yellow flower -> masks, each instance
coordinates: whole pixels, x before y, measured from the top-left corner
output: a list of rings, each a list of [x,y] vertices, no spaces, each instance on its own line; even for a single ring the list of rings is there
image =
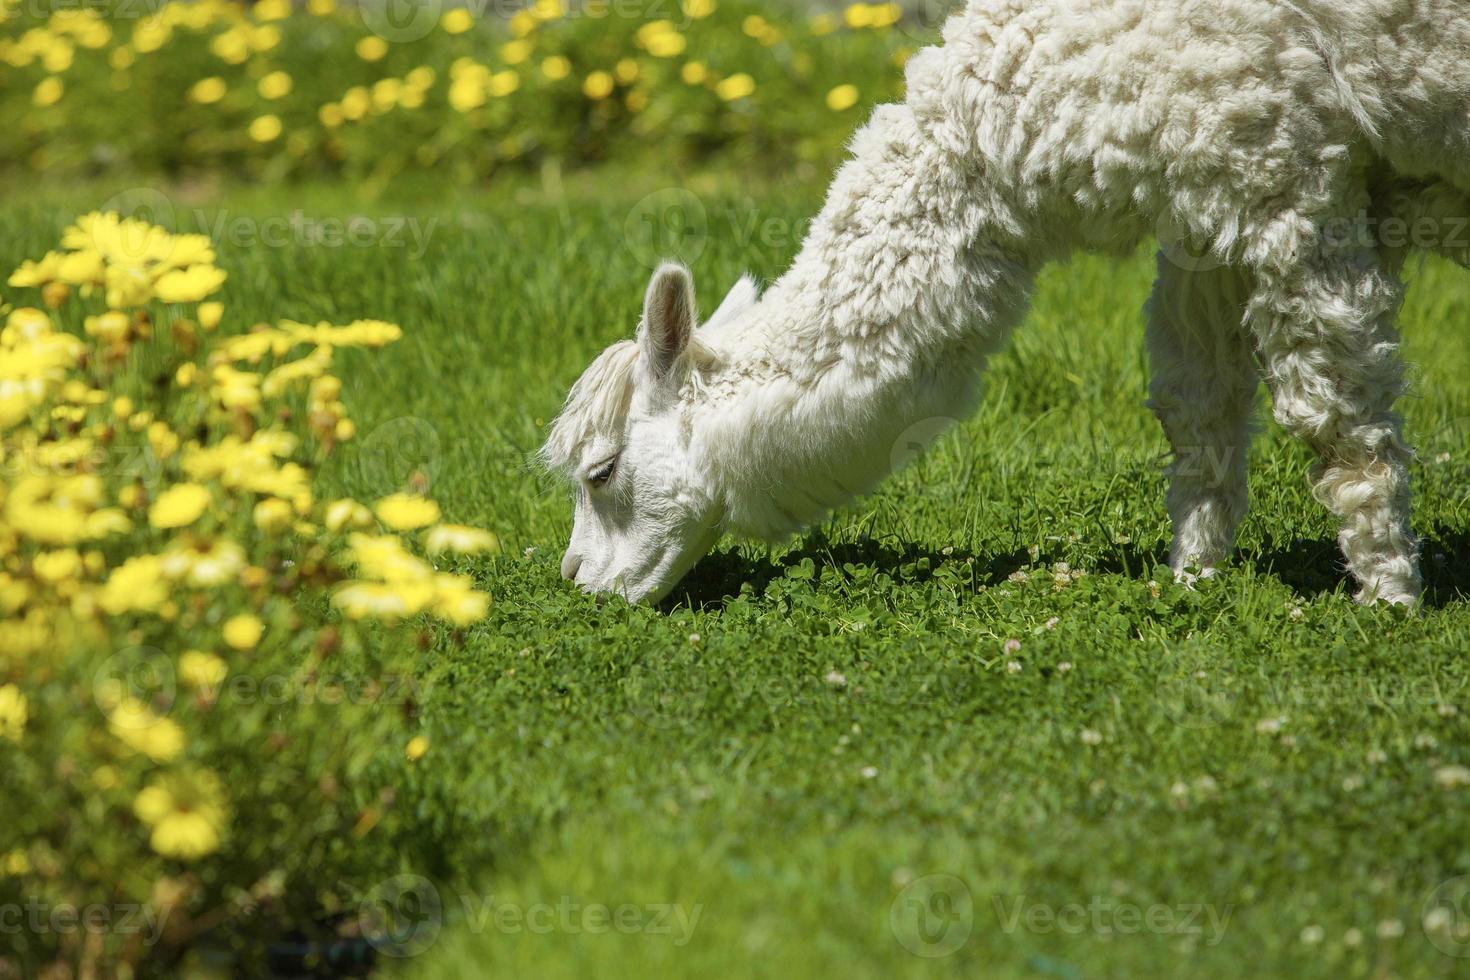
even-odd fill
[[[362,582],[349,582],[337,589],[332,598],[333,605],[343,610],[344,614],[354,620],[370,618],[394,622],[423,610],[434,598],[433,589],[425,583],[403,583],[389,584]]]
[[[202,105],[208,105],[213,104],[221,100],[227,92],[227,84],[223,78],[213,76],[202,79],[194,84],[189,90],[188,97],[193,101]]]
[[[264,533],[273,535],[281,533],[291,526],[295,516],[290,505],[284,501],[276,498],[269,498],[258,503],[253,510],[254,524]]]
[[[440,509],[433,501],[406,494],[396,494],[376,502],[374,509],[380,520],[391,529],[397,531],[410,531],[420,529],[438,521],[440,517]]]
[[[618,61],[614,69],[614,74],[619,82],[626,85],[636,81],[641,72],[639,64],[634,58],[623,58]]]
[[[505,43],[500,49],[501,60],[508,65],[516,65],[525,62],[533,49],[532,42],[524,40],[517,40]]]
[[[408,743],[405,749],[406,758],[410,761],[416,761],[422,758],[427,752],[429,748],[429,741],[427,737],[422,735],[415,735]]]
[[[674,57],[682,53],[687,47],[687,39],[677,29],[671,21],[664,19],[650,22],[640,27],[636,33],[637,43],[655,57],[664,58]]]
[[[154,554],[130,557],[121,565],[114,569],[98,596],[98,603],[104,611],[117,616],[130,611],[153,611],[167,601],[169,593],[160,557]]]
[[[708,70],[702,62],[687,62],[681,69],[681,78],[687,85],[700,85],[708,79]]]
[[[589,74],[584,81],[583,92],[590,100],[601,100],[607,98],[615,89],[615,79],[609,72],[599,70]]]
[[[859,89],[853,84],[844,84],[833,88],[826,97],[826,103],[831,110],[840,112],[852,107],[859,100]]]
[[[487,615],[491,597],[485,593],[474,590],[466,577],[440,574],[434,579],[435,593],[431,609],[434,615],[457,626],[467,626],[484,619]]]
[[[717,8],[717,0],[683,0],[682,7],[683,12],[690,18],[696,20],[710,16]]]
[[[223,628],[223,638],[228,645],[236,650],[245,651],[255,648],[263,637],[264,626],[258,618],[250,614],[240,614],[227,621]]]
[[[15,684],[0,685],[0,736],[17,742],[21,740],[28,718],[28,700]]]
[[[748,73],[737,73],[719,82],[716,87],[716,94],[725,101],[733,101],[747,97],[754,93],[756,86],[754,80]]]
[[[178,756],[183,750],[185,738],[182,728],[169,718],[157,716],[147,704],[132,696],[126,696],[108,710],[108,724],[110,732],[124,744],[158,762],[166,762]]]
[[[211,301],[199,304],[196,316],[199,325],[206,331],[214,331],[218,326],[223,316],[223,303]]]
[[[280,120],[276,115],[268,114],[255,118],[248,127],[249,136],[257,142],[270,142],[278,138],[282,131],[282,125]]]
[[[563,56],[557,55],[546,58],[542,63],[541,69],[544,76],[548,79],[554,81],[564,79],[571,73],[572,67],[570,60]]]
[[[118,311],[108,311],[99,315],[86,317],[84,321],[84,329],[87,334],[107,343],[117,343],[126,339],[130,331],[131,321],[127,315]]]
[[[173,529],[190,525],[202,516],[212,502],[212,496],[208,488],[196,483],[182,483],[172,487],[160,494],[151,507],[149,513],[150,525],[160,529]]]
[[[348,527],[362,528],[368,526],[372,519],[371,511],[356,501],[349,499],[341,499],[331,503],[326,509],[324,522],[328,530],[337,533]]]
[[[43,80],[35,87],[32,97],[33,103],[39,107],[46,107],[56,104],[61,98],[64,92],[64,85],[59,78],[52,76]]]
[[[425,533],[425,546],[428,552],[435,555],[448,551],[464,554],[474,554],[483,552],[500,553],[499,541],[493,533],[467,526],[443,524],[434,527]]]
[[[150,844],[158,854],[192,861],[218,850],[228,818],[222,785],[217,776],[203,770],[186,773],[169,772],[152,781],[139,793],[134,802],[134,814],[152,828]]]
[[[356,44],[355,49],[358,56],[364,61],[373,62],[380,60],[388,53],[388,43],[380,37],[373,35],[362,37]]]
[[[447,11],[440,19],[440,25],[447,34],[459,34],[464,33],[472,28],[474,24],[474,16],[468,9],[461,7]]]
[[[42,581],[54,584],[80,577],[83,570],[81,555],[75,550],[68,549],[37,554],[32,561],[35,576]]]
[[[257,0],[252,9],[253,17],[260,23],[283,19],[289,16],[291,12],[291,0]]]
[[[492,75],[489,80],[488,93],[494,97],[502,97],[516,91],[520,84],[520,77],[514,70],[506,69]]]
[[[269,73],[262,77],[257,84],[257,89],[262,97],[269,100],[281,99],[292,91],[293,82],[289,74],[284,71],[277,70]]]
[[[228,668],[224,660],[211,653],[195,650],[188,650],[180,656],[178,671],[179,678],[188,687],[198,690],[210,690],[218,686],[227,676]]]
[[[186,269],[170,271],[159,277],[154,286],[155,295],[158,300],[168,303],[189,303],[198,302],[216,291],[224,283],[227,273],[211,265],[194,265]],[[256,120],[251,126],[252,132],[262,120],[276,118],[267,116]]]

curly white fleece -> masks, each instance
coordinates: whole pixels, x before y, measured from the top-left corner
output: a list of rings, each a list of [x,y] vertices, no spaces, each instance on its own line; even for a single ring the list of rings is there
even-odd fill
[[[965,416],[975,405],[981,368],[1023,315],[1036,270],[1078,249],[1132,250],[1151,233],[1166,241],[1149,315],[1152,403],[1177,454],[1167,502],[1176,529],[1170,562],[1181,576],[1210,572],[1228,553],[1246,506],[1245,465],[1255,387],[1266,379],[1278,421],[1320,453],[1315,494],[1342,519],[1341,547],[1366,601],[1414,602],[1420,590],[1415,540],[1410,529],[1406,447],[1392,403],[1404,388],[1395,327],[1405,249],[1380,234],[1384,218],[1430,219],[1442,233],[1429,242],[1463,263],[1468,249],[1449,234],[1470,211],[1470,16],[1461,0],[974,0],[945,24],[943,45],[920,50],[907,65],[907,101],[879,107],[861,129],[794,266],[758,298],[748,289],[721,309],[720,324],[698,330],[699,362],[677,372],[668,398],[646,398],[644,412],[676,415],[684,460],[679,493],[737,533],[769,538],[791,534],[877,482],[893,465],[895,442],[919,419]],[[593,422],[573,415],[558,422],[568,463]],[[613,425],[602,442],[627,453],[630,436]]]

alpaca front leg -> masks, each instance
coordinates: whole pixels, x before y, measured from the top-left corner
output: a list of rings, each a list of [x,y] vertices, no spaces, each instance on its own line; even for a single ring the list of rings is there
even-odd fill
[[[1173,454],[1166,500],[1173,528],[1169,562],[1177,578],[1189,582],[1197,575],[1211,575],[1233,548],[1236,530],[1247,509],[1247,461],[1258,376],[1244,320],[1246,290],[1241,274],[1231,268],[1191,271],[1180,267],[1161,252],[1158,277],[1148,308],[1147,343],[1151,365],[1150,405],[1163,426]]]
[[[1421,590],[1417,543],[1410,526],[1409,448],[1404,440],[1402,420],[1391,408],[1404,386],[1395,321],[1402,297],[1402,285],[1373,249],[1364,247],[1347,254],[1318,254],[1297,267],[1264,277],[1250,304],[1252,329],[1257,335],[1278,422],[1317,451],[1320,461],[1313,473],[1313,494],[1342,520],[1339,542],[1348,567],[1359,583],[1358,602],[1415,603]]]

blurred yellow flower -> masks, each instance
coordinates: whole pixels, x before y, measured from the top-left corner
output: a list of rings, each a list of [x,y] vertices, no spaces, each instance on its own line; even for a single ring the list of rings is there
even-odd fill
[[[28,700],[15,684],[9,683],[0,687],[0,737],[16,742],[21,741],[28,719]]]
[[[425,547],[428,552],[436,555],[448,551],[464,554],[474,554],[484,552],[499,553],[500,547],[498,540],[494,534],[480,529],[459,525],[437,525],[425,533]]]
[[[601,100],[607,98],[614,91],[616,83],[613,75],[608,72],[599,70],[589,74],[584,81],[583,88],[584,93],[590,100]]]
[[[141,753],[158,762],[166,762],[176,757],[183,751],[185,734],[182,728],[170,718],[157,715],[145,702],[129,694],[107,709],[109,731],[113,736],[133,750]]]
[[[196,318],[200,326],[206,331],[212,331],[217,328],[222,318],[224,308],[222,303],[214,301],[200,303],[196,312]]]
[[[39,107],[49,107],[60,101],[64,92],[64,85],[59,78],[52,76],[39,82],[33,91],[32,102]]]
[[[717,0],[683,0],[681,7],[687,17],[697,20],[710,16],[717,8]]]
[[[161,529],[173,529],[187,526],[195,522],[207,509],[213,500],[209,489],[197,483],[181,483],[170,488],[161,493],[150,508],[149,521],[152,526]]]
[[[227,818],[223,788],[218,778],[205,770],[191,772],[168,772],[150,782],[136,797],[133,808],[136,816],[151,827],[150,845],[161,855],[193,861],[219,849]]]
[[[256,527],[263,532],[271,535],[280,534],[289,528],[294,521],[295,515],[290,505],[284,501],[277,498],[269,498],[258,503],[253,510],[253,520]]]
[[[336,103],[326,103],[318,109],[318,118],[323,126],[329,129],[333,129],[341,126],[345,118],[341,106]]]
[[[359,58],[365,61],[374,62],[382,59],[388,53],[388,43],[382,38],[375,35],[370,35],[362,38],[355,44],[355,50]]]
[[[264,75],[257,83],[258,92],[264,99],[275,100],[282,98],[291,92],[293,85],[292,77],[284,71],[278,70]]]
[[[838,25],[837,18],[827,12],[815,16],[811,19],[810,26],[811,31],[814,36],[825,36],[834,32]]]
[[[307,0],[307,8],[310,13],[315,16],[322,17],[329,16],[337,11],[337,0]]]
[[[826,102],[830,109],[840,112],[852,107],[859,100],[859,89],[853,84],[844,84],[833,88],[827,95]]]
[[[222,634],[226,643],[234,649],[242,651],[253,649],[259,644],[264,632],[264,626],[256,616],[249,614],[241,614],[233,617],[224,624]]]
[[[196,690],[210,690],[218,686],[227,676],[228,667],[224,660],[211,653],[195,650],[188,650],[180,656],[178,670],[179,679],[187,686]]]
[[[375,504],[374,509],[378,517],[386,526],[396,531],[408,531],[421,529],[437,522],[440,517],[440,510],[437,504],[430,500],[415,496],[400,493],[382,499]]]
[[[534,47],[530,41],[522,39],[509,42],[501,46],[500,51],[501,60],[508,65],[516,65],[526,61]]]
[[[427,752],[429,748],[429,741],[427,737],[422,735],[415,735],[408,743],[405,749],[406,758],[410,761],[416,761],[422,758]]]
[[[210,265],[193,265],[186,269],[171,271],[160,276],[154,285],[155,297],[163,302],[180,303],[192,303],[200,301],[217,290],[226,279],[226,272]],[[255,122],[260,123],[267,118],[274,121],[275,117],[263,117]],[[256,125],[252,124],[252,136]],[[279,129],[279,121],[274,123]]]
[[[364,528],[371,524],[372,514],[366,507],[352,499],[340,499],[329,504],[326,509],[324,523],[329,530],[335,533],[347,528]]]
[[[674,57],[682,53],[687,48],[687,40],[669,19],[651,21],[639,28],[635,35],[638,45],[655,57],[664,58]]]
[[[291,0],[258,0],[251,9],[254,18],[259,22],[265,22],[283,19],[289,16],[292,8]]]
[[[250,124],[248,130],[250,137],[255,141],[264,143],[272,141],[278,138],[282,131],[282,125],[280,119],[272,113],[255,118]]]
[[[445,12],[440,19],[440,25],[447,34],[461,34],[471,29],[474,24],[474,17],[470,10],[460,7]]]
[[[681,69],[681,78],[687,85],[700,85],[708,79],[709,73],[705,65],[697,61],[685,63]]]
[[[638,79],[641,70],[638,61],[632,58],[621,58],[614,67],[614,74],[617,81],[625,85],[630,84]]]
[[[546,78],[554,81],[566,78],[572,72],[572,65],[569,59],[563,56],[555,55],[544,59],[541,65],[541,71]]]
[[[44,582],[55,584],[80,577],[83,570],[81,555],[74,549],[69,548],[56,551],[39,553],[32,560],[33,569],[37,578]]]
[[[494,97],[502,97],[516,91],[520,84],[520,76],[514,70],[506,69],[492,75],[489,80],[488,93]]]
[[[754,79],[747,73],[738,73],[722,80],[716,85],[716,94],[725,101],[732,101],[747,97],[754,93],[756,86]]]

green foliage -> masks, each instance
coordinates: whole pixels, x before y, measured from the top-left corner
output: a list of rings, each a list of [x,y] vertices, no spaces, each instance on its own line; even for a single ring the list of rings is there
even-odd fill
[[[505,168],[536,168],[549,161],[576,165],[616,159],[724,160],[781,172],[796,164],[826,166],[869,104],[899,96],[902,61],[917,45],[893,24],[897,8],[858,4],[848,16],[799,17],[750,0],[649,0],[637,3],[602,0],[567,11],[557,2],[536,3],[513,18],[476,19],[464,8],[397,25],[379,3],[338,11],[330,0],[293,13],[279,1],[244,7],[221,0],[163,4],[143,18],[135,5],[120,4],[105,17],[71,10],[48,18],[33,17],[28,6],[0,7],[0,114],[13,123],[0,134],[0,157],[50,175],[125,171],[193,175],[225,171],[268,180],[340,174],[380,188],[406,173],[431,172],[435,180],[476,185]],[[414,8],[416,18],[441,9],[433,3]]]

